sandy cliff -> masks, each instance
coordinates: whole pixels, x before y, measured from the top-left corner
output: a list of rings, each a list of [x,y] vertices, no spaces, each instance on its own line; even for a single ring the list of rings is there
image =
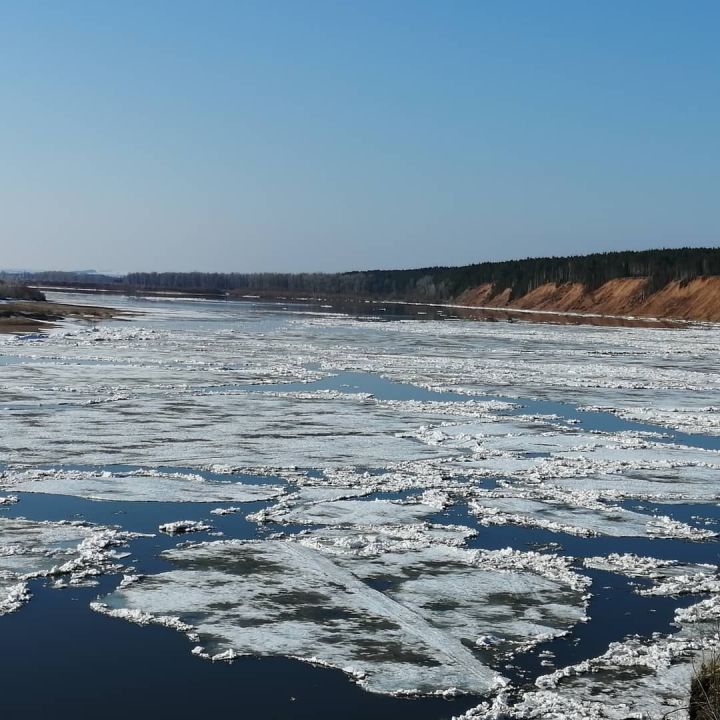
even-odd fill
[[[488,283],[466,291],[456,300],[463,305],[545,311],[592,313],[611,315],[651,317],[720,322],[720,276],[698,277],[686,283],[672,282],[656,292],[650,292],[647,279],[641,278],[623,278],[609,281],[593,291],[578,283],[557,284],[550,283],[542,285],[521,297],[510,299],[510,291],[506,289],[496,294]]]

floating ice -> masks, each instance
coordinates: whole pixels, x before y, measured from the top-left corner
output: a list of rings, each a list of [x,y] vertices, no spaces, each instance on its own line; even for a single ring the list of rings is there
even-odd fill
[[[221,516],[235,514],[243,511],[242,507],[233,506],[229,507],[224,507],[216,508],[210,511],[210,514],[215,515]]]
[[[31,594],[27,585],[25,582],[13,583],[11,578],[6,576],[4,572],[0,574],[0,615],[15,611],[31,599]]]
[[[583,560],[583,564],[587,567],[627,575],[631,577],[643,577],[655,579],[682,574],[692,568],[696,568],[704,573],[713,572],[716,568],[710,565],[690,566],[682,564],[677,561],[637,555],[630,553],[611,553],[606,556],[600,556],[588,557]]]
[[[579,718],[589,720],[661,720],[671,716],[687,720],[691,678],[704,659],[720,652],[720,637],[717,631],[717,623],[720,618],[720,595],[716,595],[676,612],[675,620],[682,628],[677,634],[664,636],[657,633],[650,639],[631,637],[621,642],[613,642],[603,655],[557,670],[536,680],[536,690],[523,692],[516,698],[501,693],[494,701],[483,703],[462,716],[463,720],[517,720],[533,718]],[[679,569],[672,563],[634,556],[615,555],[608,560],[609,564],[639,575],[672,573]],[[592,558],[587,564],[601,566],[602,559]],[[703,573],[697,573],[695,577],[710,577]]]
[[[338,542],[331,552],[311,534],[284,541],[221,541],[169,550],[163,556],[178,569],[147,578],[119,590],[103,600],[110,613],[121,611],[127,619],[161,617],[191,622],[206,655],[217,658],[221,653],[284,655],[339,667],[374,692],[403,694],[457,692],[484,693],[502,682],[470,648],[481,635],[493,634],[500,641],[498,651],[523,646],[566,632],[571,625],[585,618],[583,594],[588,582],[570,570],[562,559],[506,551],[491,553],[472,552],[447,545],[408,551],[402,540],[394,547],[389,535],[381,542],[359,534],[355,543]],[[361,551],[373,543],[374,553]]]
[[[674,430],[720,435],[720,350],[716,328],[695,326],[682,331],[449,322],[359,323],[350,318],[303,316],[226,303],[182,303],[137,300],[131,303],[147,314],[91,329],[68,325],[38,343],[0,337],[1,352],[13,355],[0,377],[3,471],[0,482],[3,498],[21,490],[112,500],[230,502],[238,513],[246,501],[275,500],[275,504],[250,516],[295,533],[298,523],[312,529],[258,543],[210,544],[176,550],[166,556],[178,569],[152,577],[129,577],[101,610],[138,622],[159,622],[200,636],[193,653],[225,660],[241,653],[289,654],[337,667],[378,692],[487,691],[499,680],[485,662],[563,633],[584,618],[588,582],[565,557],[514,551],[471,551],[463,546],[473,528],[432,524],[432,515],[452,504],[470,506],[480,523],[509,522],[575,534],[703,539],[714,533],[668,518],[627,510],[617,504],[624,498],[717,502],[720,453],[689,446],[708,444],[712,438],[669,437]],[[672,691],[686,686],[688,662],[708,643],[707,626],[720,617],[720,603],[714,569],[619,556],[593,559],[596,567],[654,580],[643,594],[714,593],[675,616],[683,628],[674,638],[631,639],[610,648],[608,655],[518,698],[506,694],[481,711],[507,717],[624,717],[658,708],[646,698],[658,687],[658,707],[675,709]],[[50,558],[26,531],[17,545],[29,554],[0,578],[1,608],[15,607],[26,598],[24,575],[67,565],[62,577],[81,580],[81,536]],[[280,487],[208,480],[192,472],[170,474],[151,469],[169,466],[277,475],[291,483],[291,493]],[[326,389],[334,372],[371,372],[381,383]],[[388,380],[453,394],[465,403],[427,392],[414,401],[412,389],[387,384]],[[108,473],[65,470],[72,464],[108,468]],[[125,464],[150,468],[133,474],[115,470]],[[556,401],[571,402],[588,410],[580,413]]]
[[[113,548],[123,545],[134,535],[113,529],[68,522],[39,522],[20,519],[0,518],[0,614],[16,609],[30,597],[26,582],[31,579],[41,577],[54,577],[76,585],[103,573],[118,569],[117,557]]]
[[[229,481],[223,482],[206,479],[199,475],[188,473],[161,473],[148,470],[122,473],[113,471],[98,472],[56,469],[26,470],[11,468],[0,474],[0,487],[16,491],[79,496],[97,500],[105,500],[171,502],[253,502],[276,498],[285,491],[281,486],[247,484]]]
[[[627,510],[622,507],[601,503],[566,491],[564,501],[559,500],[561,496],[550,486],[541,486],[528,489],[516,488],[503,492],[499,491],[480,493],[469,503],[470,511],[477,516],[482,525],[515,524],[577,535],[591,536],[596,535],[670,537],[698,540],[714,537],[716,533],[708,530],[698,529],[664,516],[650,516]]]
[[[199,521],[181,520],[162,524],[158,527],[159,531],[169,535],[175,535],[198,532],[206,532],[212,530],[211,526]]]
[[[371,525],[387,523],[406,523],[419,522],[442,509],[442,504],[427,504],[422,502],[406,503],[384,500],[353,500],[313,501],[307,499],[307,490],[289,497],[276,505],[248,516],[252,521],[322,525]]]
[[[720,593],[720,581],[718,566],[705,564],[689,565],[670,560],[665,560],[649,557],[642,557],[632,554],[612,554],[607,556],[585,558],[583,562],[586,567],[624,574],[633,577],[646,577],[656,581],[648,588],[639,589],[640,594],[648,596],[662,596],[709,593]]]
[[[612,643],[606,654],[538,679],[539,690],[523,692],[516,701],[503,694],[493,702],[487,702],[461,716],[463,720],[519,720],[544,718],[558,720],[574,719],[587,720],[661,720],[671,716],[686,720],[691,678],[704,653],[718,649],[718,639],[713,637],[698,638],[673,636],[645,642],[633,638],[622,643]]]

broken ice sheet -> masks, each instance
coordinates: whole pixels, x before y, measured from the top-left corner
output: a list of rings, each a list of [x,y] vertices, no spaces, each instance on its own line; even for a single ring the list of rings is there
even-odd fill
[[[583,536],[605,535],[619,537],[642,536],[702,540],[717,536],[714,532],[695,528],[667,517],[646,515],[615,506],[598,502],[590,492],[585,493],[565,491],[565,502],[561,501],[562,494],[551,486],[542,485],[529,488],[510,488],[506,490],[489,492],[475,491],[475,496],[469,503],[470,510],[483,525],[497,525],[514,524]]]
[[[82,471],[58,469],[24,470],[11,468],[0,474],[0,487],[14,491],[69,495],[97,500],[173,502],[250,502],[268,500],[279,496],[285,489],[281,486],[244,484],[230,481],[223,482],[206,479],[198,475],[189,473],[160,473],[149,470],[127,473]]]
[[[66,522],[42,522],[20,519],[0,518],[0,614],[14,610],[30,597],[26,584],[28,580],[39,577],[62,577],[75,584],[117,568],[116,557],[112,548],[122,545],[134,535],[109,528]]]
[[[130,388],[136,393],[130,401],[93,406],[71,406],[53,412],[32,405],[12,410],[4,420],[3,439],[8,459],[19,464],[30,454],[36,461],[48,464],[58,462],[100,465],[121,461],[139,465],[172,465],[195,466],[214,463],[238,465],[299,465],[305,467],[348,465],[360,457],[373,466],[381,466],[389,462],[442,455],[438,450],[398,435],[409,431],[428,418],[411,409],[407,415],[395,408],[365,402],[352,395],[296,397],[257,392],[199,393],[188,387],[172,387],[149,394],[134,385]]]
[[[641,437],[624,434],[597,434],[594,444],[584,443],[572,451],[556,449],[544,456],[530,456],[484,447],[487,438],[469,436],[461,443],[473,451],[472,460],[464,464],[466,471],[477,476],[499,476],[525,483],[549,483],[575,491],[591,491],[605,499],[636,498],[676,501],[692,500],[702,502],[719,499],[717,477],[720,470],[720,455],[717,451],[653,442]],[[529,447],[538,447],[529,435]],[[513,439],[522,445],[523,437]],[[443,445],[448,450],[446,441]]]
[[[718,455],[650,444],[616,433],[587,431],[622,426],[617,416],[698,432],[719,433],[720,350],[716,329],[694,327],[680,333],[648,329],[561,328],[517,323],[358,323],[350,318],[285,319],[274,310],[269,324],[260,311],[251,320],[233,303],[198,304],[195,310],[157,312],[93,330],[59,331],[40,343],[0,338],[21,363],[4,369],[1,388],[4,415],[0,452],[10,462],[203,466],[212,462],[245,467],[251,474],[258,465],[316,467],[347,497],[347,485],[378,491],[436,488],[463,497],[461,488],[487,476],[526,486],[548,483],[573,492],[573,501],[587,490],[609,503],[625,497],[713,500],[717,498]],[[388,597],[415,605],[446,586],[433,588],[431,571],[412,577],[431,545],[459,546],[468,530],[427,525],[421,507],[398,508],[383,506],[382,526],[360,525],[338,514],[342,528],[321,524],[343,508],[332,508],[327,505],[283,508],[318,522],[315,530],[294,540],[348,572],[364,571],[367,582]],[[580,432],[569,431],[557,417],[507,416],[508,408],[495,404],[394,402],[333,393],[245,394],[240,384],[308,381],[340,369],[366,371],[399,381],[465,393],[489,393],[602,406],[617,417],[579,414]],[[134,484],[127,477],[114,487],[130,498],[177,500],[180,493],[201,501],[194,489],[210,497],[216,486],[181,480],[165,488],[148,475]],[[556,578],[527,555],[507,555],[505,570],[553,580],[568,589],[573,583]],[[577,528],[608,519],[601,509],[577,502],[588,515],[550,519]],[[70,492],[101,498],[110,488],[100,478],[93,489],[83,479]],[[542,625],[553,617],[538,622],[530,607],[517,611],[527,623]],[[557,496],[535,495],[524,499],[556,507]],[[139,310],[168,304],[133,300]],[[678,589],[678,579],[669,577],[662,591]],[[499,572],[497,555],[482,568]],[[304,364],[319,360],[321,371],[309,371]],[[425,611],[439,617],[443,602]],[[547,412],[563,414],[562,406],[553,404]],[[531,403],[533,412],[544,412],[543,403]],[[452,626],[453,609],[443,611]],[[467,636],[482,631],[477,622]]]
[[[707,629],[700,633],[684,629],[676,635],[645,640],[634,638],[612,644],[604,655],[557,671],[536,681],[537,689],[524,692],[516,698],[504,694],[469,711],[455,720],[527,720],[533,718],[593,720],[664,720],[671,717],[686,720],[691,680],[697,667],[709,653],[718,653],[718,637]]]
[[[174,617],[192,624],[208,656],[230,657],[235,654],[282,655],[338,667],[372,691],[384,693],[487,693],[503,681],[472,648],[480,637],[491,635],[507,646],[522,646],[564,633],[584,617],[584,578],[569,570],[563,559],[510,551],[483,554],[444,545],[409,551],[386,552],[393,543],[378,543],[375,554],[362,553],[363,540],[327,549],[311,534],[287,540],[209,542],[166,551],[162,556],[178,568],[121,588],[106,598],[103,611],[133,620],[133,616]]]
[[[404,503],[379,499],[369,500],[340,499],[328,501],[316,501],[317,491],[311,488],[303,488],[301,491],[285,498],[275,505],[248,516],[248,519],[257,521],[296,524],[327,525],[371,525],[389,523],[417,523],[442,509],[444,505],[424,502]],[[335,487],[329,490],[320,488],[321,498],[331,492],[341,492],[341,497],[361,493],[349,488],[344,491]]]
[[[627,554],[588,558],[585,565],[623,572],[632,576],[653,578],[657,584],[640,592],[644,594],[692,593],[714,592],[710,597],[686,608],[676,609],[674,623],[680,628],[679,632],[669,635],[654,634],[651,638],[629,637],[620,642],[613,642],[603,654],[539,677],[535,681],[536,689],[522,693],[517,697],[501,694],[491,702],[486,702],[462,715],[463,720],[495,720],[501,717],[510,720],[523,720],[529,718],[579,718],[583,720],[625,720],[632,718],[647,720],[663,720],[670,717],[687,720],[691,680],[700,664],[709,657],[717,657],[720,647],[718,624],[720,617],[720,589],[711,572],[712,566],[686,566],[670,561]]]
[[[717,571],[717,566],[705,564],[699,565],[689,565],[673,560],[643,556],[631,553],[611,553],[605,556],[596,556],[583,558],[583,563],[586,567],[626,575],[630,577],[642,577],[656,580],[692,573],[706,575]]]
[[[611,498],[643,499],[661,502],[711,502],[720,500],[720,489],[717,482],[720,471],[719,466],[693,465],[675,465],[660,459],[651,467],[635,467],[631,464],[621,468],[610,466],[589,468],[587,472],[579,471],[574,475],[568,473],[564,478],[559,472],[551,481],[556,485],[578,490],[591,489]]]
[[[590,709],[593,714],[578,717],[609,718],[616,720],[634,717],[658,720],[668,717],[687,718],[686,712],[691,682],[695,669],[702,660],[704,651],[713,650],[717,653],[718,639],[713,629],[704,622],[704,628],[687,626],[676,635],[654,638],[649,641],[633,637],[618,643],[612,643],[603,655],[537,679],[536,684],[541,691],[529,694],[528,700],[539,699],[541,703],[549,697],[576,703]]]
[[[207,532],[212,530],[212,527],[200,521],[182,520],[162,524],[158,527],[159,531],[168,535],[179,535],[198,532]]]
[[[653,580],[653,584],[646,588],[640,587],[635,590],[642,595],[671,595],[711,593],[720,593],[720,577],[718,577],[718,566],[706,564],[686,564],[671,560],[628,554],[611,553],[607,556],[600,556],[585,558],[582,563],[586,567],[624,574],[630,577],[643,577]]]
[[[436,322],[421,323],[377,323],[364,330],[362,337],[351,337],[352,319],[332,321],[347,328],[345,347],[329,348],[324,357],[329,364],[357,371],[377,372],[396,381],[460,392],[511,394],[516,397],[558,398],[583,405],[601,405],[631,419],[653,422],[691,432],[720,433],[717,397],[720,381],[717,369],[720,359],[716,332],[695,325],[679,332],[660,329],[565,327],[542,324],[475,324]],[[374,353],[362,352],[366,347],[374,347]],[[452,355],[445,349],[452,345]]]
[[[634,405],[626,407],[586,406],[582,410],[590,411],[609,412],[622,418],[692,433],[700,433],[710,435],[720,435],[720,415],[719,408],[714,405],[703,405],[703,402],[710,399],[715,400],[714,395],[704,395],[698,392],[678,398],[685,407],[676,400],[666,400],[668,407],[660,407],[656,404],[646,407]]]

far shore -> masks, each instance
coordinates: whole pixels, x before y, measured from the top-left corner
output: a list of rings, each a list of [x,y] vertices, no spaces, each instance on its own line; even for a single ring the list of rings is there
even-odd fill
[[[199,299],[302,304],[314,305],[320,312],[337,312],[360,316],[386,317],[399,315],[409,319],[464,319],[488,322],[523,322],[571,325],[586,325],[610,327],[669,328],[679,329],[703,322],[669,317],[655,317],[562,310],[488,306],[465,303],[433,303],[358,297],[277,293],[263,292],[258,294],[218,293],[196,291],[140,290],[130,291],[105,288],[37,285],[33,287],[46,292],[115,295],[132,298],[144,297],[195,300]],[[119,310],[82,305],[69,305],[57,303],[36,303],[56,308],[59,315],[90,320],[100,320],[130,314]],[[8,329],[2,330],[4,318],[0,317],[0,332],[20,332],[37,331],[37,326],[21,330],[22,318],[15,319],[15,330],[11,321],[5,323]],[[40,324],[46,328],[56,318],[47,318]]]

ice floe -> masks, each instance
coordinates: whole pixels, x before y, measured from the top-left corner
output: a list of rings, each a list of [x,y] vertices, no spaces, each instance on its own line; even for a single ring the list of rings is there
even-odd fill
[[[170,535],[178,535],[199,532],[207,532],[212,530],[212,527],[200,521],[182,520],[161,524],[158,528],[160,532]]]
[[[282,502],[247,516],[254,521],[318,525],[336,525],[340,524],[359,525],[372,525],[386,523],[404,523],[419,522],[442,509],[443,505],[421,502],[411,503],[383,500],[360,500],[304,501],[296,496],[290,496]]]
[[[276,498],[284,492],[283,486],[266,484],[256,485],[230,481],[209,480],[197,474],[187,473],[162,473],[149,470],[129,472],[105,471],[82,471],[61,469],[24,469],[11,467],[0,474],[0,487],[18,492],[30,492],[77,496],[106,501],[201,502],[205,503],[228,502],[254,502]]]
[[[119,570],[118,557],[115,549],[137,535],[115,529],[70,522],[41,522],[0,517],[0,614],[16,609],[30,597],[26,582],[35,578],[46,577],[72,584],[83,583],[104,573]]]
[[[444,544],[408,550],[402,538],[394,545],[391,531],[378,543],[378,533],[358,533],[355,544],[335,535],[337,543],[308,534],[272,541],[219,541],[169,550],[163,556],[177,568],[118,590],[102,601],[111,612],[122,611],[127,619],[160,617],[191,618],[192,629],[209,657],[217,657],[220,653],[286,655],[341,668],[371,691],[404,694],[451,692],[484,693],[502,684],[503,680],[470,649],[479,637],[492,635],[498,639],[498,653],[565,633],[575,623],[585,619],[583,594],[588,583],[560,558],[514,551],[474,552]]]
[[[590,493],[583,494],[569,492],[559,493],[551,486],[524,488],[512,488],[506,491],[476,491],[475,496],[469,503],[470,510],[483,525],[515,524],[577,535],[642,536],[699,540],[715,537],[717,533],[704,529],[699,529],[664,516],[655,516],[634,512],[617,505],[598,502]]]
[[[605,654],[537,679],[537,689],[513,695],[502,694],[493,701],[485,702],[462,716],[463,720],[519,720],[523,719],[574,720],[662,720],[667,717],[688,718],[687,710],[691,678],[703,659],[719,649],[720,637],[710,632],[702,636],[683,633],[677,636],[657,637],[647,641],[634,637],[619,643],[612,643]]]

